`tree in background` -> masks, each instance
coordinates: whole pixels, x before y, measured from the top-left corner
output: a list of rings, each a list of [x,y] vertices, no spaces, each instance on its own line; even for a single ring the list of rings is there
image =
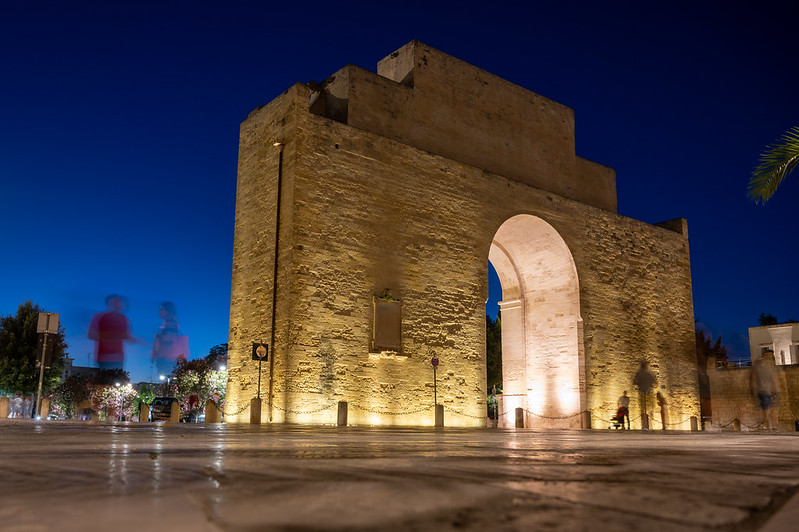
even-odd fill
[[[128,372],[121,369],[103,369],[105,370],[100,370],[89,378],[89,383],[94,386],[114,386],[118,383],[122,384],[126,384],[130,382],[130,377]]]
[[[761,313],[758,319],[759,326],[768,326],[784,324],[797,323],[798,321],[792,318],[782,322],[779,321],[778,318],[770,314]]]
[[[203,412],[206,400],[218,398],[218,407],[223,408],[228,374],[226,366],[221,365],[222,356],[226,362],[226,344],[213,347],[207,356],[201,359],[189,360],[180,357],[172,374],[173,376],[168,388],[170,395],[178,399],[184,416],[191,418]]]
[[[774,315],[761,313],[758,319],[759,326],[763,326],[778,325],[778,320]]]
[[[714,344],[710,335],[706,337],[704,331],[696,330],[696,347],[700,400],[700,408],[703,425],[704,420],[712,416],[711,403],[711,397],[707,365],[710,358],[714,356],[717,362],[726,362],[727,358],[726,347],[723,346],[721,337],[719,337]]]
[[[36,304],[29,300],[19,306],[16,315],[10,315],[0,318],[0,390],[10,393],[36,394],[40,370],[36,362],[41,358],[41,351],[38,345],[37,325],[39,312],[46,312]],[[67,349],[63,327],[59,325],[58,333],[48,335],[48,345],[52,346],[52,356],[49,368],[45,369],[42,390],[45,395],[60,381]]]
[[[499,315],[495,320],[486,314],[486,359],[487,385],[489,393],[495,385],[499,391],[502,389],[502,349],[501,326],[501,319]]]
[[[126,420],[133,419],[133,415],[138,404],[137,399],[138,394],[131,384],[119,382],[119,386],[115,385],[95,385],[91,386],[91,398],[90,398],[92,409],[100,413],[102,419],[109,419],[116,420],[120,419],[120,411],[122,417]]]
[[[767,147],[766,151],[762,154],[758,165],[754,170],[749,182],[747,190],[747,197],[756,203],[764,203],[771,198],[780,184],[795,168],[799,162],[799,125],[784,133],[780,139]]]
[[[209,363],[212,367],[216,367],[227,366],[228,343],[220,344],[213,347],[209,350],[209,354],[205,358]]]
[[[153,400],[156,396],[156,393],[154,389],[150,384],[146,383],[141,383],[136,389],[137,395],[134,401],[134,411],[139,413],[142,403],[152,406]]]
[[[77,405],[90,399],[91,393],[90,385],[88,377],[74,375],[68,377],[54,388],[52,394],[51,412],[58,414],[67,419],[75,417]]]

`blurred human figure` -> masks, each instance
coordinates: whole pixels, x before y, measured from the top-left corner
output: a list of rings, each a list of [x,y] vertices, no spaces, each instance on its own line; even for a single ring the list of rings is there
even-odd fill
[[[9,417],[15,418],[19,418],[22,416],[23,402],[21,396],[18,392],[14,397],[11,402],[11,416]]]
[[[182,355],[187,359],[189,355],[187,337],[180,334],[178,318],[175,304],[171,302],[162,302],[159,311],[159,316],[162,320],[161,326],[155,337],[153,348],[152,361],[156,365],[159,377],[169,375],[173,370],[178,358]]]
[[[667,400],[664,394],[663,395],[659,390],[656,395],[657,402],[660,408],[661,422],[662,426],[662,430],[666,430],[668,423],[668,419]]]
[[[33,417],[33,409],[31,397],[25,396],[23,400],[22,411],[22,417],[29,418]]]
[[[774,370],[774,364],[773,357],[766,353],[763,358],[756,360],[751,372],[750,379],[750,385],[752,394],[757,396],[761,413],[761,425],[767,430],[777,430],[776,423],[777,410],[774,408],[776,403],[778,387],[776,376]]]
[[[651,395],[656,383],[656,378],[649,369],[649,362],[645,360],[641,360],[640,366],[633,379],[633,383],[638,389],[642,420],[642,427],[645,419],[647,423],[646,428],[648,428],[648,421],[649,417],[648,410],[648,402],[651,402]]]
[[[617,417],[621,422],[621,426],[624,430],[624,421],[626,417],[627,427],[628,431],[630,427],[629,408],[630,398],[628,395],[628,391],[624,389],[622,396],[620,396],[617,403],[618,405]]]
[[[113,294],[106,297],[105,301],[107,307],[106,311],[96,314],[92,319],[89,329],[88,337],[95,341],[96,358],[100,370],[113,369],[123,369],[124,361],[124,349],[123,345],[125,341],[135,342],[139,340],[132,337],[128,319],[122,312],[124,305],[120,296]]]

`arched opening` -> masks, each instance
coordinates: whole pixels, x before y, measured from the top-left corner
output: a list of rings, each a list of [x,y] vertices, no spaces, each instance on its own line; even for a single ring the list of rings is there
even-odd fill
[[[503,389],[501,411],[508,413],[500,419],[500,426],[513,426],[515,408],[524,408],[526,427],[580,427],[580,412],[585,410],[585,370],[577,272],[570,250],[556,230],[542,219],[531,215],[517,215],[507,220],[497,231],[491,244],[488,258],[495,270],[502,286],[502,300],[499,304],[502,327],[502,369]]]

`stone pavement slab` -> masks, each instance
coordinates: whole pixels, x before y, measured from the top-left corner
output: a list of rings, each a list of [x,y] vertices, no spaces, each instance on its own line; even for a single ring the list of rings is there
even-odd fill
[[[455,429],[121,423],[104,424],[0,420],[0,530],[18,531],[81,530],[189,530],[193,531],[318,530],[624,530],[693,531],[796,530],[799,513],[799,434],[720,433],[502,429]]]

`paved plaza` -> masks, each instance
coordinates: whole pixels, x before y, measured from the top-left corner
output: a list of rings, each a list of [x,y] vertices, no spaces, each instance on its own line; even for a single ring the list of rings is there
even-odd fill
[[[502,429],[322,427],[315,426],[44,422],[0,420],[0,529],[18,531],[77,530],[187,530],[191,531],[322,530],[688,530],[797,530],[799,512],[799,433],[723,433]]]

